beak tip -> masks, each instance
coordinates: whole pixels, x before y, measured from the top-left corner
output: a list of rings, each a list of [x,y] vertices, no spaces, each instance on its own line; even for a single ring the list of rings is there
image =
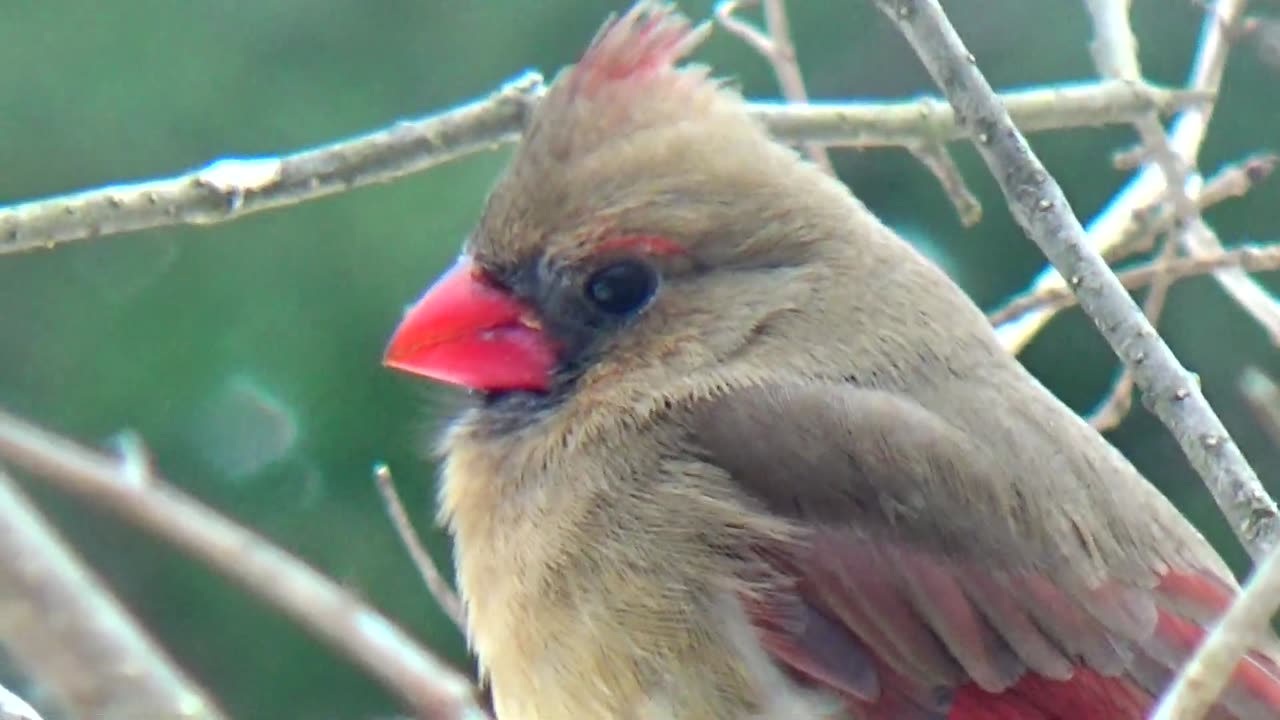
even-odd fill
[[[399,370],[405,370],[405,365],[410,355],[409,348],[404,347],[402,343],[397,342],[397,337],[393,337],[392,340],[384,350],[381,357],[381,365],[387,368]]]
[[[405,312],[382,353],[381,366],[444,383],[475,389],[490,390],[542,388],[554,364],[554,350],[534,311],[506,291],[491,285],[473,271],[469,262],[463,260],[441,278]]]

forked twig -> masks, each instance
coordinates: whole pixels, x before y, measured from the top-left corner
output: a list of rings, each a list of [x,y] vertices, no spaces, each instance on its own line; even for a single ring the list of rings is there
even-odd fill
[[[1188,194],[1195,201],[1200,212],[1232,198],[1242,197],[1271,176],[1280,157],[1271,153],[1258,153],[1221,167],[1200,186],[1192,183],[1188,188]],[[1156,236],[1174,229],[1177,216],[1169,204],[1160,199],[1134,212],[1121,240],[1104,256],[1114,262],[1136,254],[1149,251],[1154,247]]]
[[[762,31],[734,14],[745,6],[758,4],[762,0],[723,0],[715,6],[714,14],[716,21],[729,32],[742,40],[768,61],[773,70],[783,97],[788,102],[794,104],[808,104],[808,96],[795,48],[791,38],[785,0],[763,0],[766,30]],[[827,149],[822,144],[807,142],[802,144],[806,153],[815,164],[830,174],[835,174]]]
[[[790,33],[785,0],[722,0],[715,8],[714,17],[725,29],[743,41],[768,61],[773,69],[784,98],[790,103],[805,104],[809,100]],[[924,140],[907,144],[906,148],[938,181],[965,226],[977,225],[982,215],[982,205],[965,182],[962,174],[942,140]],[[766,31],[762,31],[734,14],[741,8],[764,4]],[[805,151],[815,163],[834,175],[827,149],[820,143],[804,143]]]
[[[1205,100],[1179,112],[1168,135],[1168,145],[1173,152],[1185,159],[1195,158],[1203,141],[1215,106],[1214,99],[1220,86],[1234,32],[1243,15],[1247,0],[1217,0],[1207,13],[1188,85],[1207,94]],[[1155,162],[1144,167],[1088,226],[1088,238],[1092,248],[1105,256],[1126,239],[1135,214],[1164,197],[1167,191],[1164,170]],[[1002,341],[1012,352],[1020,352],[1053,316],[1050,311],[1030,314],[999,329]],[[1214,276],[1241,304],[1263,307],[1266,299],[1264,291],[1246,275],[1224,270]],[[1031,291],[1062,284],[1064,278],[1052,267],[1046,267],[1032,283]]]

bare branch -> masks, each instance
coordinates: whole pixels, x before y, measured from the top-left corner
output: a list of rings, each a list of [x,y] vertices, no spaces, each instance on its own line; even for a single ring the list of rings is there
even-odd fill
[[[1269,623],[1280,607],[1280,547],[1276,547],[1255,570],[1242,591],[1184,667],[1151,716],[1152,720],[1198,720],[1204,717],[1228,683],[1240,660],[1257,639],[1267,633]]]
[[[807,104],[808,97],[790,34],[785,0],[763,0],[767,32],[763,32],[750,23],[737,17],[735,13],[743,7],[758,5],[762,0],[723,0],[715,6],[714,17],[725,29],[743,41],[768,61],[773,69],[784,98],[791,104]],[[938,181],[966,228],[978,224],[982,215],[982,208],[978,199],[969,188],[944,143],[939,141],[920,141],[906,146],[908,150]],[[817,143],[805,143],[803,147],[815,164],[833,175],[834,169],[824,145]]]
[[[218,719],[226,716],[209,696],[179,669],[36,509],[0,467],[0,556],[7,560],[0,564],[0,640],[26,672],[49,687],[61,706],[76,715],[103,719],[149,717]]]
[[[1184,158],[1173,150],[1155,113],[1143,113],[1135,118],[1134,126],[1141,140],[1143,155],[1159,167],[1164,176],[1168,200],[1173,209],[1174,225],[1156,264],[1157,271],[1142,309],[1154,327],[1158,325],[1172,279],[1158,270],[1176,255],[1180,247],[1193,254],[1222,250],[1222,243],[1201,216],[1198,204],[1191,196],[1188,188],[1198,188],[1204,181],[1194,172],[1195,156]],[[1137,43],[1129,21],[1130,0],[1084,0],[1094,26],[1094,38],[1091,48],[1100,73],[1106,78],[1134,82],[1141,80]],[[1280,344],[1280,307],[1260,285],[1243,272],[1215,272],[1236,301],[1267,330],[1274,343]],[[1118,379],[1108,397],[1090,419],[1098,429],[1108,429],[1120,423],[1131,407],[1133,372],[1123,367]]]
[[[1172,238],[1181,249],[1193,255],[1221,251],[1224,246],[1216,234],[1201,217],[1197,203],[1191,195],[1204,181],[1193,169],[1194,158],[1187,159],[1174,152],[1155,116],[1148,115],[1136,119],[1135,124],[1144,145],[1151,148],[1152,158],[1166,178],[1175,221]],[[1275,345],[1280,345],[1280,306],[1268,291],[1243,272],[1231,269],[1215,272],[1215,277],[1232,298],[1261,325]]]
[[[950,106],[933,96],[906,101],[847,104],[819,102],[804,106],[756,103],[751,106],[752,114],[765,125],[774,136],[784,140],[810,140],[831,146],[868,147],[908,147],[924,142],[946,142],[965,138]],[[1021,131],[1028,133],[1068,128],[1129,124],[1136,115],[1154,108],[1161,113],[1202,102],[1211,96],[1203,93],[1121,83],[1092,81],[1083,83],[1065,83],[1003,93],[999,97]]]
[[[127,467],[110,456],[88,449],[0,410],[0,457],[143,528],[209,565],[273,605],[364,668],[423,716],[439,720],[483,719],[488,716],[477,706],[473,686],[463,675],[421,647],[393,623],[302,561],[208,508],[168,484],[146,467]]]
[[[462,604],[445,579],[421,542],[410,518],[396,490],[393,477],[388,466],[379,462],[374,468],[374,479],[394,528],[433,598],[460,631],[466,634],[466,624]]]
[[[1280,157],[1271,153],[1260,153],[1244,159],[1241,163],[1226,165],[1206,181],[1197,199],[1201,211],[1229,198],[1241,197],[1272,175]]]
[[[1197,184],[1192,184],[1187,191],[1201,212],[1227,199],[1241,197],[1251,191],[1255,186],[1269,178],[1277,164],[1278,156],[1268,153],[1261,153],[1246,158],[1239,162],[1224,166],[1208,179],[1197,193]],[[1111,262],[1151,249],[1158,234],[1173,230],[1177,217],[1166,201],[1158,201],[1135,212],[1125,229],[1123,239],[1104,256]]]
[[[187,175],[89,191],[0,209],[0,252],[12,252],[79,239],[179,224],[207,224],[228,221],[257,211],[293,204],[373,183],[386,182],[517,137],[527,112],[542,92],[542,76],[530,71],[482,99],[421,120],[400,122],[385,130],[280,157],[220,160]]]
[[[59,243],[166,226],[226,222],[253,212],[295,204],[356,187],[388,181],[517,138],[529,108],[543,91],[538,74],[529,72],[488,96],[454,109],[347,140],[285,156],[246,160],[226,159],[182,176],[122,185],[0,207],[0,254],[52,247]],[[808,105],[752,104],[752,113],[779,139],[851,146],[915,146],[922,142],[941,142],[962,137],[950,108],[936,99],[925,98],[904,102]],[[1153,109],[1168,111],[1204,100],[1204,94],[1142,86],[1091,83],[1062,85],[1007,93],[1003,98],[1011,113],[1026,131],[1129,122],[1135,114]]]
[[[1174,278],[1169,271],[1169,266],[1177,256],[1177,245],[1168,237],[1157,257],[1150,267],[1150,290],[1142,305],[1143,313],[1154,328],[1158,326]],[[1089,421],[1097,430],[1105,431],[1119,425],[1127,415],[1132,406],[1134,379],[1132,371],[1122,364],[1117,378],[1112,388],[1096,410],[1089,415]]]
[[[1104,77],[1138,82],[1142,76],[1138,59],[1138,46],[1128,18],[1132,0],[1084,0],[1094,26],[1094,37],[1089,47],[1096,66]]]
[[[1204,140],[1230,47],[1232,31],[1241,21],[1247,0],[1216,0],[1206,17],[1197,54],[1188,85],[1193,89],[1206,93],[1207,99],[1182,111],[1177,117],[1169,134],[1168,144],[1172,151],[1192,165]],[[1168,188],[1162,168],[1149,162],[1088,226],[1088,240],[1098,253],[1107,254],[1124,240],[1136,213],[1163,198]],[[1013,352],[1019,352],[1052,318],[1052,313],[1035,313],[999,329],[1002,341]],[[1246,277],[1226,272],[1215,276],[1237,300],[1251,307],[1262,307],[1266,301],[1258,297],[1265,292]],[[1062,276],[1052,267],[1046,267],[1031,284],[1031,291],[1063,284]],[[1194,191],[1186,193],[1194,199]]]
[[[1062,191],[1019,132],[936,0],[876,0],[876,4],[906,36],[932,77],[944,91],[1004,193],[1014,217],[1076,291],[1082,308],[1090,315],[1116,353],[1133,372],[1145,401],[1172,433],[1189,460],[1208,485],[1239,538],[1255,558],[1265,557],[1280,540],[1280,513],[1192,378],[1152,327],[1090,242]]]
[[[914,157],[929,170],[942,187],[964,226],[969,227],[977,224],[982,218],[983,210],[980,202],[967,185],[962,174],[945,145],[939,144],[919,144],[908,148]]]
[[[1210,255],[1176,258],[1167,264],[1165,271],[1172,281],[1209,273],[1224,267],[1236,267],[1248,272],[1280,271],[1280,245],[1261,245],[1247,244]],[[1051,287],[1033,294],[1020,296],[987,316],[990,321],[997,325],[1036,311],[1058,311],[1074,307],[1078,302],[1076,295],[1066,287]],[[1124,288],[1135,291],[1152,283],[1158,271],[1153,262],[1119,272],[1117,276]]]
[[[794,45],[791,39],[785,0],[764,0],[767,32],[762,32],[749,23],[736,17],[737,10],[748,4],[755,4],[760,0],[724,0],[715,6],[714,17],[729,32],[745,42],[768,61],[773,70],[783,97],[790,104],[808,104],[808,97]],[[834,175],[834,169],[824,145],[814,143],[803,143],[804,150],[813,162],[828,173]]]

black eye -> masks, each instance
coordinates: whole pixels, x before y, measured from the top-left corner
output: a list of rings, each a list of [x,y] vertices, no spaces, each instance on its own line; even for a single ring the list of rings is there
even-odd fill
[[[624,315],[634,312],[642,307],[650,300],[657,288],[658,280],[656,273],[650,266],[636,260],[624,260],[600,269],[590,276],[585,286],[586,296],[595,306],[607,313],[615,315]]]

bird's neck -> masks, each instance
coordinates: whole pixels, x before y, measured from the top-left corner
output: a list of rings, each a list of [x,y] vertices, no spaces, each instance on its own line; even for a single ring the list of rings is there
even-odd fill
[[[768,703],[791,702],[789,692],[775,692],[786,682],[766,658],[737,603],[745,587],[740,562],[724,549],[781,535],[790,529],[736,505],[720,472],[669,455],[678,439],[661,433],[630,440],[626,459],[615,452],[617,438],[573,446],[472,433],[456,427],[448,441],[441,500],[442,514],[454,537],[459,588],[467,606],[469,638],[485,672],[491,679],[500,716],[520,720],[575,717],[689,718],[768,717]]]

